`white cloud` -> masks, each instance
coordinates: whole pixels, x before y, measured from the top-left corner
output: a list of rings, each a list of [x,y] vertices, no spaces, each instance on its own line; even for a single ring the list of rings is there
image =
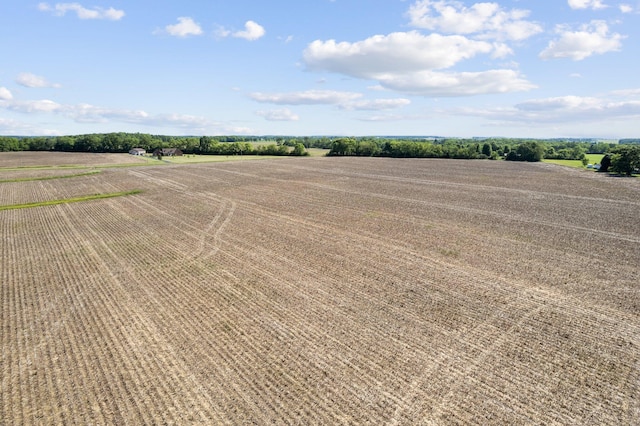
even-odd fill
[[[155,126],[165,126],[168,124],[175,125],[179,127],[192,128],[195,126],[204,126],[214,124],[209,120],[202,117],[174,114],[166,114],[153,116],[141,110],[131,110],[123,109],[105,108],[88,104],[66,105],[49,100],[30,100],[28,101],[14,101],[7,103],[4,107],[12,111],[28,114],[32,114],[49,113],[61,115],[80,123],[104,123],[113,121]]]
[[[203,31],[199,24],[195,22],[192,18],[188,17],[177,17],[178,23],[176,24],[168,25],[164,28],[164,32],[172,36],[185,38],[183,37],[194,36],[203,34]]]
[[[245,31],[238,31],[232,34],[233,37],[245,39],[251,41],[256,40],[264,36],[266,32],[264,28],[260,25],[255,22],[250,20],[245,23]]]
[[[449,111],[446,113],[479,117],[504,123],[528,126],[535,124],[544,124],[555,123],[571,125],[577,123],[608,122],[619,120],[640,119],[640,90],[612,92],[599,97],[579,96],[563,96],[529,100],[511,107],[501,108],[486,108],[481,110],[468,108],[462,108]],[[636,94],[630,99],[618,99],[619,92],[625,92],[625,94]]]
[[[634,9],[633,8],[631,5],[625,4],[621,4],[620,3],[619,8],[622,13],[632,13]]]
[[[356,43],[317,40],[308,45],[303,54],[304,61],[309,69],[336,72],[360,78],[376,79],[390,73],[403,73],[433,69],[449,68],[462,60],[471,58],[481,53],[490,53],[495,50],[493,44],[482,41],[475,41],[462,36],[445,36],[437,34],[423,35],[416,31],[394,33],[387,35],[377,35]]]
[[[285,109],[270,110],[266,111],[262,110],[255,113],[269,121],[298,121],[300,117],[288,109],[284,108]]]
[[[8,109],[18,112],[27,113],[56,112],[62,111],[64,108],[62,105],[50,100],[34,100],[32,101],[15,101],[8,105]]]
[[[39,100],[15,101],[9,92],[5,93],[0,86],[0,97],[4,92],[5,100],[0,99],[0,108],[25,114],[51,114],[70,119],[78,123],[125,123],[152,127],[157,129],[164,128],[179,129],[180,134],[255,134],[255,130],[244,127],[232,126],[212,120],[207,117],[172,113],[152,115],[142,110],[136,110],[112,108],[108,108],[87,104],[62,104],[49,100]],[[55,134],[56,131],[44,130],[43,126],[23,125],[18,122],[0,119],[0,129],[5,128],[25,129],[24,133],[31,134]]]
[[[540,99],[536,99],[524,102],[516,105],[516,108],[523,111],[547,111],[570,110],[582,109],[581,110],[596,108],[600,106],[601,102],[598,98],[592,97],[570,96],[563,96]]]
[[[492,58],[504,58],[508,56],[513,55],[513,51],[510,47],[503,43],[495,43],[493,44],[494,48],[493,52],[491,55]]]
[[[55,136],[63,135],[60,131],[49,129],[18,121],[11,119],[6,119],[0,118],[0,134],[9,135],[32,135]]]
[[[607,7],[601,0],[568,0],[568,3],[571,9],[585,9],[589,8],[594,10],[603,9]]]
[[[402,98],[397,98],[395,99],[386,99],[364,100],[353,101],[346,104],[340,105],[341,108],[351,110],[379,111],[399,108],[411,104],[410,100]]]
[[[634,89],[630,89],[616,90],[611,92],[612,97],[613,96],[625,98],[638,98],[640,101],[640,88],[636,88]]]
[[[322,90],[310,90],[301,92],[273,93],[269,94],[261,93],[252,93],[249,97],[258,102],[285,105],[333,105],[346,110],[387,110],[409,105],[411,101],[403,98],[366,100],[360,99],[364,96],[359,93]]]
[[[409,73],[402,75],[392,75],[379,79],[381,85],[386,88],[415,95],[438,97],[461,96],[469,96],[485,94],[505,93],[530,90],[536,87],[520,75],[516,70],[489,70],[481,72],[445,72],[425,71]]]
[[[357,118],[357,120],[367,122],[383,122],[404,121],[409,120],[424,119],[425,117],[408,116],[404,115],[390,114],[385,114],[383,115],[375,115]]]
[[[33,88],[60,88],[61,86],[60,84],[48,82],[45,78],[31,73],[20,73],[16,79],[16,83],[26,87]]]
[[[13,99],[13,96],[9,89],[0,86],[0,101],[9,101]]]
[[[218,26],[214,32],[215,36],[218,38],[225,38],[230,36],[231,35],[231,31],[230,31],[225,28],[221,26]]]
[[[308,90],[310,91],[282,93],[270,93],[272,94],[258,92],[250,94],[251,99],[259,102],[286,105],[316,105],[321,104],[338,105],[348,103],[363,96],[359,93],[318,90]]]
[[[516,109],[527,114],[531,118],[537,121],[548,122],[577,121],[606,121],[614,119],[629,118],[640,118],[640,100],[619,100],[603,97],[595,97],[563,96],[550,98],[533,100],[516,105]]]
[[[545,59],[569,58],[575,61],[582,60],[594,54],[602,54],[613,51],[619,51],[621,47],[621,40],[626,37],[616,33],[610,34],[607,24],[603,21],[595,20],[590,23],[582,25],[579,30],[573,31],[565,26],[558,26],[556,32],[560,35],[559,39],[550,42],[546,49],[539,54],[540,58]]]
[[[39,10],[45,12],[52,12],[58,16],[63,16],[68,12],[75,12],[79,19],[96,19],[119,20],[125,16],[125,12],[122,10],[118,10],[111,7],[108,9],[97,7],[90,9],[84,7],[78,3],[58,3],[52,6],[47,3],[41,3],[37,6]]]
[[[426,96],[461,96],[529,90],[535,86],[527,81],[514,70],[490,70],[482,72],[436,72],[436,70],[450,67],[465,59],[469,59],[481,53],[492,53],[498,57],[507,53],[503,44],[472,40],[463,36],[445,36],[437,34],[424,35],[412,30],[412,32],[393,33],[387,36],[378,35],[356,43],[330,41],[313,41],[304,52],[304,59],[309,69],[335,72],[358,78],[377,80],[384,88],[402,92]]]
[[[254,41],[264,36],[266,33],[265,29],[262,26],[255,22],[250,20],[245,23],[245,30],[233,32],[220,25],[215,32],[215,35],[220,38],[233,37],[237,38],[241,38],[250,41]],[[288,38],[285,42],[289,42]]]
[[[531,13],[527,10],[514,9],[505,11],[498,3],[488,2],[476,3],[467,8],[462,2],[449,0],[420,0],[411,5],[407,14],[412,26],[446,33],[463,34],[477,34],[481,38],[489,38],[505,40],[523,40],[543,31],[539,24],[524,19]]]

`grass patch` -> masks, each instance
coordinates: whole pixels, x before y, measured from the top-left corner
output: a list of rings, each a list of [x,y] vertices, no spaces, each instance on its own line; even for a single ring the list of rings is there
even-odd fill
[[[71,178],[85,176],[92,175],[100,173],[100,171],[90,171],[92,172],[79,173],[67,175],[57,176],[35,177],[28,178],[24,178],[8,179],[0,180],[0,183],[18,182],[35,181],[41,181],[50,180]]]
[[[218,162],[239,161],[250,160],[269,159],[288,158],[288,156],[251,155],[206,155],[189,154],[182,156],[174,156],[170,157],[164,156],[162,162],[165,163],[178,164],[201,163]]]
[[[326,156],[330,151],[329,149],[315,148],[307,148],[307,151],[311,157],[319,157]]]
[[[546,163],[561,165],[569,167],[578,168],[585,168],[581,160],[570,160],[548,159],[541,160]],[[589,164],[596,164],[600,163],[605,154],[585,154]]]
[[[581,160],[568,160],[548,159],[544,159],[543,162],[548,163],[577,168],[584,168],[585,166],[583,165]]]
[[[589,164],[599,164],[604,156],[606,155],[604,154],[586,154],[586,158],[587,158]]]
[[[63,199],[29,203],[17,204],[0,206],[0,211],[5,210],[9,210],[29,208],[63,204],[86,201],[118,197],[142,193],[142,190],[131,190],[129,191],[124,191],[112,193],[96,194],[85,196]]]

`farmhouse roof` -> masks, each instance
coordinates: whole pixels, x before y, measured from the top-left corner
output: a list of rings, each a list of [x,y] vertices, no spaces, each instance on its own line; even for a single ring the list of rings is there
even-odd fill
[[[180,149],[176,148],[164,148],[160,149],[156,149],[153,153],[155,155],[159,154],[165,156],[170,156],[177,155],[179,156],[183,154],[183,153]]]

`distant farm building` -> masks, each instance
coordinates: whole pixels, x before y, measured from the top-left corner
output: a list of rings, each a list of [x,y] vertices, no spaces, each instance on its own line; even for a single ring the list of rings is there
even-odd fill
[[[180,149],[176,148],[164,148],[160,149],[157,149],[153,151],[153,156],[183,156],[183,152]]]
[[[146,150],[142,148],[134,148],[129,151],[129,154],[134,155],[144,155],[146,154]]]

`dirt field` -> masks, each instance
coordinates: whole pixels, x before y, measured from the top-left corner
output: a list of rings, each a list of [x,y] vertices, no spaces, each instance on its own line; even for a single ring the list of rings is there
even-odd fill
[[[615,178],[553,165],[479,161],[342,158],[290,158],[276,160],[103,169],[99,174],[54,180],[0,183],[0,205],[140,189],[144,193],[125,197],[0,212],[1,356],[0,424],[536,424],[640,424],[640,180]],[[48,154],[21,154],[21,166],[49,163]],[[51,157],[54,164],[77,164],[77,157],[67,161],[58,155]],[[4,153],[0,155],[0,167],[14,166]],[[89,163],[105,164],[104,158],[81,157]]]

